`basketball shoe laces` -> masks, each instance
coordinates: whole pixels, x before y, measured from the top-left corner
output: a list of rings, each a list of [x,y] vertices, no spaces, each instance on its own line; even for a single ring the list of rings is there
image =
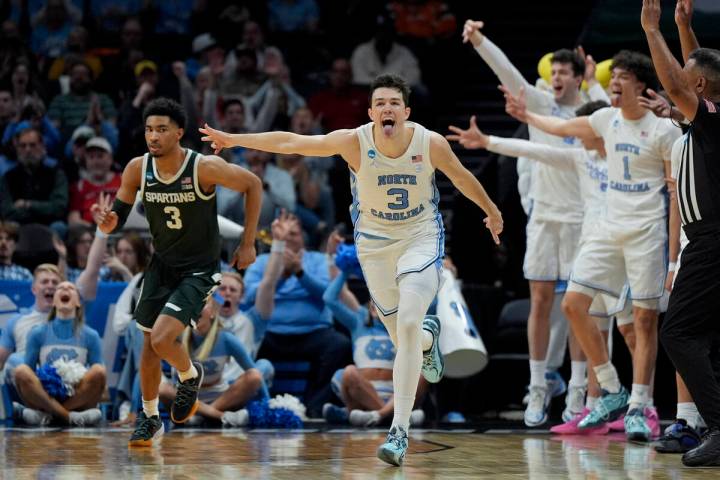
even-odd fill
[[[135,433],[138,437],[145,438],[151,435],[151,431],[152,423],[151,417],[145,416],[143,420],[140,421],[136,428]]]
[[[178,407],[184,407],[188,406],[195,393],[200,387],[189,383],[196,380],[194,377],[186,382],[180,382],[176,394],[175,402]]]
[[[393,445],[395,447],[400,450],[404,448],[403,443],[404,438],[407,438],[402,434],[402,430],[400,428],[396,428],[395,433],[391,433],[389,436],[389,440]]]
[[[608,409],[602,401],[599,401],[596,405],[594,409],[596,411],[600,413],[601,413],[600,419],[603,420],[607,421],[608,420],[610,415],[610,411]]]

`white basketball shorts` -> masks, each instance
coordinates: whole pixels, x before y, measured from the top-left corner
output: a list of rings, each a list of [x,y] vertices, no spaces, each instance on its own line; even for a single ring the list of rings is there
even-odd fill
[[[398,239],[392,239],[356,232],[355,239],[359,260],[371,298],[381,313],[386,316],[396,313],[398,308],[399,298],[398,279],[404,274],[423,271],[427,268],[435,268],[440,276],[444,254],[444,233],[441,226],[433,222],[416,228],[416,232],[409,232],[408,238]]]
[[[657,301],[662,295],[667,266],[666,253],[667,235],[664,218],[650,222],[641,228],[620,225],[604,220],[581,246],[572,271],[571,281],[582,286],[620,298],[627,278],[633,305],[643,308],[657,308]]]
[[[529,280],[542,281],[549,281],[568,280],[576,254],[581,234],[582,223],[567,223],[544,220],[537,220],[531,216],[526,228],[526,250],[523,267],[525,278]]]

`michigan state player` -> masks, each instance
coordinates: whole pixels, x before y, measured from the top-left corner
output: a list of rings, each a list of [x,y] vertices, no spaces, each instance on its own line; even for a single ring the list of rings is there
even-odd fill
[[[145,273],[144,282],[135,314],[138,326],[145,334],[140,369],[143,409],[129,442],[129,446],[149,446],[163,434],[163,425],[157,412],[162,358],[178,371],[177,395],[171,407],[171,419],[177,423],[186,422],[198,408],[197,395],[204,374],[200,362],[192,362],[178,340],[184,329],[198,318],[208,296],[220,283],[219,263],[220,245],[215,194],[216,184],[246,194],[246,224],[242,242],[235,252],[231,263],[240,270],[255,261],[254,241],[260,208],[262,185],[255,175],[216,156],[204,156],[180,146],[187,115],[178,103],[170,99],[158,98],[147,105],[144,111],[145,137],[149,152],[130,161],[123,172],[121,186],[112,207],[104,196],[92,209],[100,232],[110,234],[119,231],[125,223],[139,189],[148,222],[155,252]]]
[[[438,208],[439,194],[434,181],[434,169],[440,169],[464,195],[480,206],[487,216],[484,221],[497,243],[502,227],[502,216],[478,181],[457,159],[444,137],[415,123],[406,122],[410,112],[408,106],[409,88],[402,78],[392,75],[381,75],[372,83],[369,113],[372,122],[354,129],[337,130],[325,135],[307,136],[284,132],[271,132],[255,134],[228,134],[206,126],[200,130],[216,150],[237,146],[272,152],[316,156],[341,155],[351,168],[351,187],[354,199],[351,209],[358,255],[372,299],[397,351],[393,367],[395,402],[394,418],[387,441],[378,448],[378,458],[394,465],[402,464],[408,445],[407,431],[420,373],[431,383],[439,382],[443,371],[443,361],[438,348],[440,325],[436,317],[424,316],[438,290],[444,247],[444,229]]]

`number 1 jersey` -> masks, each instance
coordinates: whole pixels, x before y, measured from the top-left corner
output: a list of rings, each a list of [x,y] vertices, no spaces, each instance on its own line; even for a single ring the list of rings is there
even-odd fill
[[[351,188],[353,199],[350,211],[356,234],[360,233],[390,239],[403,239],[418,234],[427,232],[428,228],[437,229],[438,235],[443,233],[442,219],[438,208],[439,194],[435,181],[434,169],[430,160],[430,132],[415,122],[405,122],[413,131],[413,136],[407,150],[397,158],[390,158],[383,155],[375,145],[373,134],[373,123],[364,124],[356,129],[360,145],[360,169],[356,172],[351,172]]]
[[[143,158],[143,165],[141,187],[141,196],[152,239],[155,252],[167,265],[178,268],[183,268],[208,264],[219,260],[221,242],[218,225],[215,192],[208,194],[202,191],[198,177],[198,166],[201,155],[187,148],[186,155],[183,163],[171,179],[161,179],[158,174],[154,158],[147,153]]]

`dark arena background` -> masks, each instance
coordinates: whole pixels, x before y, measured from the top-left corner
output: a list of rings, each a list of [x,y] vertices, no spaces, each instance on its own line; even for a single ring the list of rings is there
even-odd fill
[[[252,365],[238,366],[229,351],[203,360],[206,379],[215,372],[224,379],[199,389],[203,407],[184,425],[169,418],[177,372],[164,361],[159,411],[165,433],[151,448],[127,446],[143,407],[139,373],[143,336],[132,317],[153,246],[141,201],[133,208],[123,229],[108,236],[97,233],[91,208],[101,193],[116,196],[125,165],[148,150],[143,108],[154,99],[168,96],[181,104],[188,115],[181,146],[209,156],[215,152],[197,130],[204,125],[237,134],[285,131],[315,136],[367,124],[371,81],[382,72],[400,75],[411,85],[409,120],[445,136],[453,125],[465,132],[473,115],[481,134],[546,142],[509,114],[498,76],[463,34],[468,19],[485,23],[478,31],[505,54],[505,70],[513,70],[552,105],[537,113],[568,118],[593,95],[590,89],[568,92],[558,74],[553,52],[564,49],[585,67],[569,77],[589,80],[615,108],[629,92],[614,84],[611,59],[623,49],[651,55],[641,21],[642,0],[511,1],[407,0],[248,0],[1,0],[0,5],[0,341],[0,478],[314,478],[683,479],[718,478],[717,469],[685,467],[680,454],[661,451],[681,415],[673,365],[657,335],[664,322],[667,292],[648,334],[610,320],[607,352],[626,391],[644,391],[643,418],[652,433],[641,438],[624,431],[623,420],[599,432],[550,430],[584,412],[589,362],[572,361],[565,335],[572,330],[561,308],[568,272],[531,280],[545,288],[533,300],[524,265],[555,262],[561,244],[573,243],[567,230],[531,234],[539,163],[450,138],[451,150],[484,187],[503,215],[504,227],[497,246],[482,222],[486,215],[438,170],[434,179],[444,226],[445,282],[431,308],[444,327],[438,344],[445,357],[445,377],[437,384],[421,383],[411,419],[408,454],[400,469],[375,457],[393,419],[392,409],[349,402],[357,378],[392,384],[393,345],[388,338],[363,343],[359,325],[349,324],[329,308],[331,282],[342,269],[348,283],[339,298],[361,313],[372,302],[359,269],[345,268],[340,258],[353,262],[350,171],[343,158],[266,153],[241,147],[225,149],[218,156],[259,176],[263,189],[255,266],[239,272],[230,265],[245,224],[244,196],[226,188],[216,188],[223,278],[218,294],[217,328],[241,342]],[[51,358],[36,331],[62,296],[55,291],[61,279],[75,283],[83,305],[85,325],[98,333],[92,347],[68,348]],[[257,313],[255,296],[277,235],[272,226],[281,211],[294,215],[300,228],[299,253],[285,254],[281,279],[270,290],[276,308],[268,320]],[[691,26],[702,48],[720,46],[720,1],[694,0]],[[647,334],[658,350],[648,390],[636,389],[628,338]],[[661,31],[678,64],[684,65],[673,0],[645,2],[662,5]],[[565,332],[548,347],[547,360],[531,361],[528,346],[540,333],[543,328]],[[670,181],[653,200],[665,211],[658,235],[672,241]],[[692,432],[678,441],[698,445],[704,425],[696,409]],[[609,154],[602,190],[613,196],[610,142],[604,141]],[[390,363],[381,369],[351,366],[376,354]],[[653,115],[667,116],[671,105],[638,90],[654,104]],[[531,386],[531,369],[542,364],[545,386]],[[527,421],[538,391],[542,421]],[[663,272],[674,249],[666,244],[658,254]],[[223,400],[202,400],[204,392],[220,386]],[[672,121],[677,137],[688,130],[689,122]],[[189,174],[180,188],[200,189]],[[564,142],[585,153],[579,140],[569,136]],[[567,192],[545,191],[545,198],[567,198]],[[33,388],[46,391],[47,403],[37,401]],[[29,363],[35,349],[48,361]],[[525,256],[530,237],[538,254]],[[661,83],[644,85],[664,95]],[[600,226],[601,217],[584,220]]]

